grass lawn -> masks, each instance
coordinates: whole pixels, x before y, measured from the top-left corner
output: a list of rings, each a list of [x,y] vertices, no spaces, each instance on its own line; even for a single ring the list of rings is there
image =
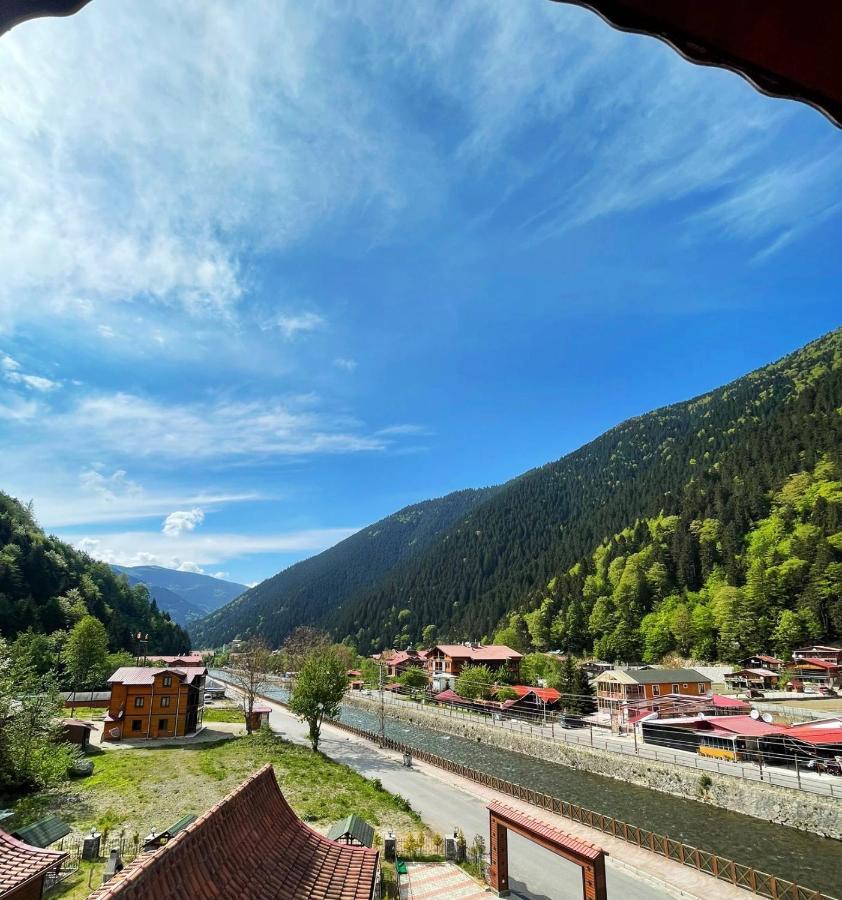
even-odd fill
[[[61,715],[65,718],[76,718],[84,721],[96,718],[103,718],[108,712],[107,708],[85,707],[77,706],[73,712],[70,707],[63,708]]]
[[[321,830],[354,811],[380,831],[389,826],[399,834],[424,829],[420,819],[402,799],[387,792],[354,771],[304,747],[273,737],[255,735],[216,743],[186,747],[99,751],[91,756],[96,766],[93,776],[71,782],[62,789],[43,792],[17,801],[14,817],[4,822],[4,828],[11,831],[51,813],[62,817],[78,833],[88,832],[92,826],[115,833],[124,828],[127,836],[161,830],[188,813],[201,814],[264,764],[272,763],[283,792],[298,815]],[[97,886],[102,863],[92,873],[87,865],[52,896],[74,900],[87,896],[89,877]]]
[[[245,721],[243,711],[236,707],[205,707],[203,714],[203,723],[217,722],[242,724],[245,728]]]

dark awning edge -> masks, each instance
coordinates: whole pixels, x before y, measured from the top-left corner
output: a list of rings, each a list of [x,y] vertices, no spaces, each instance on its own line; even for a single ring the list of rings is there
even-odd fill
[[[666,43],[688,61],[696,64],[727,69],[741,76],[760,92],[771,97],[800,101],[814,108],[838,127],[842,127],[842,57],[828,43],[826,55],[814,44],[808,48],[802,43],[792,42],[790,61],[799,59],[799,48],[809,49],[815,59],[817,54],[825,59],[827,66],[835,69],[835,75],[827,79],[835,82],[828,91],[777,70],[771,58],[775,51],[770,51],[770,62],[766,65],[728,49],[715,41],[668,19],[679,19],[689,4],[672,1],[670,10],[659,15],[640,8],[660,4],[636,0],[553,0],[590,9],[617,30],[656,37]],[[767,1],[762,8],[764,16],[778,17],[780,33],[785,34],[789,23],[786,16],[809,16],[810,5]],[[842,4],[829,4],[819,8],[828,21],[816,25],[816,32],[828,35],[838,35],[842,29]],[[741,13],[736,2],[728,10],[721,2],[722,21],[728,21],[728,12],[733,13],[734,31],[739,33]],[[711,0],[699,5],[710,16]],[[759,16],[760,12],[755,8],[754,15]],[[747,40],[752,39],[746,30]]]

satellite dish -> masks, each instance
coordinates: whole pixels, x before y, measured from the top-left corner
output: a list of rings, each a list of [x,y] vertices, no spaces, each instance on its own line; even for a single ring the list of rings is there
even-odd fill
[[[768,724],[772,723],[773,719],[772,715],[768,712],[764,712],[761,717],[762,721]]]
[[[750,713],[750,717],[755,720],[759,719],[760,718],[760,714],[758,710],[756,709],[752,709]]]

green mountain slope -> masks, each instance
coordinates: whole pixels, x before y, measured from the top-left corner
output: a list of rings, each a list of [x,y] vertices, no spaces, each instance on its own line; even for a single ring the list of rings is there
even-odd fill
[[[106,564],[97,562],[54,537],[48,536],[37,525],[30,511],[10,496],[0,492],[0,635],[10,640],[29,628],[37,632],[50,633],[67,628],[82,615],[89,613],[105,623],[111,650],[133,650],[132,634],[141,631],[149,636],[149,649],[161,653],[178,653],[190,648],[187,634],[151,603],[145,586],[132,586]]]
[[[421,640],[426,626],[435,625],[441,638],[462,639],[489,636],[511,610],[531,610],[543,603],[549,581],[579,563],[584,566],[602,541],[641,520],[663,514],[680,516],[682,524],[670,546],[679,568],[678,584],[694,591],[702,587],[706,573],[697,556],[701,551],[689,523],[715,517],[725,582],[737,587],[747,575],[739,562],[751,527],[770,513],[773,492],[780,489],[790,474],[812,470],[826,453],[838,462],[842,431],[842,331],[835,331],[783,359],[702,396],[626,421],[572,454],[512,480],[414,558],[393,570],[375,586],[320,620],[340,638],[349,637],[362,649]],[[567,643],[585,650],[609,631],[637,628],[650,597],[637,613],[590,631],[588,603],[581,604],[579,635]],[[600,646],[606,653],[635,655],[640,646],[634,642],[629,648]],[[826,616],[825,632],[837,633]],[[523,623],[514,621],[524,641]],[[795,605],[796,597],[791,593],[785,603]]]
[[[412,505],[360,531],[326,551],[292,566],[252,588],[230,603],[198,622],[189,624],[195,646],[218,646],[235,637],[259,633],[274,645],[279,645],[295,626],[323,621],[352,601],[357,593],[371,588],[396,566],[416,555],[479,504],[494,495],[495,488],[454,492],[442,498]]]

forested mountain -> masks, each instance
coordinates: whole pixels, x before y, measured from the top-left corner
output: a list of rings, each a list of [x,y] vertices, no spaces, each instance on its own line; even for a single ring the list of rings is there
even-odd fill
[[[706,394],[626,421],[575,452],[478,496],[411,555],[381,554],[373,570],[363,549],[382,523],[260,585],[201,624],[201,642],[218,643],[238,632],[260,631],[275,643],[296,624],[318,624],[366,652],[385,646],[492,637],[524,649],[550,646],[620,659],[654,659],[671,650],[725,658],[810,637],[842,638],[842,541],[839,536],[842,411],[842,331],[835,331],[785,358]],[[338,567],[326,566],[324,557],[336,551]]]
[[[423,553],[393,571],[376,586],[321,620],[340,638],[348,637],[362,649],[420,641],[431,624],[442,638],[460,639],[490,636],[512,609],[535,613],[549,599],[544,618],[551,628],[549,642],[611,656],[640,657],[646,648],[641,623],[673,591],[710,591],[718,580],[736,605],[735,591],[761,577],[761,572],[782,564],[787,576],[767,572],[771,592],[740,590],[743,609],[738,618],[745,626],[753,603],[758,625],[753,634],[739,634],[730,644],[757,650],[779,624],[774,614],[811,604],[819,625],[806,617],[799,627],[832,638],[840,636],[839,614],[817,596],[839,594],[839,540],[833,536],[838,510],[832,471],[820,463],[839,466],[842,430],[842,331],[836,331],[779,361],[702,396],[628,420],[570,455],[514,479],[434,542]],[[586,578],[596,574],[594,554],[605,539],[633,527],[631,548],[604,552],[608,582],[626,572],[620,558],[643,547],[651,522],[661,520],[659,544],[667,573],[660,587],[623,596],[629,583],[640,578],[640,566],[633,564],[610,602],[597,603],[607,590]],[[822,483],[814,511],[800,510],[798,539],[773,550],[751,549],[761,538],[776,495],[795,473],[810,473]],[[540,646],[548,639],[525,632],[525,620],[517,619],[502,637]],[[727,631],[719,619],[714,649],[729,655]],[[805,529],[813,528],[814,549],[793,549]],[[805,566],[811,571],[809,595],[804,579]],[[560,614],[572,622],[559,626]],[[795,522],[783,506],[785,521]],[[628,630],[628,646],[620,638]],[[797,569],[801,579],[789,580]]]
[[[168,612],[173,620],[182,625],[209,614],[234,599],[247,590],[247,586],[199,573],[175,570],[157,566],[142,566],[128,567],[113,565],[115,570],[125,575],[131,584],[144,583],[160,609]]]
[[[184,631],[151,601],[144,585],[131,586],[105,563],[97,562],[54,537],[47,536],[36,523],[30,511],[10,496],[0,492],[0,636],[11,639],[28,629],[41,633],[63,631],[90,613],[106,626],[109,647],[112,651],[133,649],[132,634],[141,631],[149,636],[149,649],[162,653],[179,653],[189,648],[189,639]]]
[[[298,625],[309,624],[331,617],[345,604],[352,603],[355,595],[372,587],[397,565],[415,556],[479,504],[494,494],[495,488],[454,492],[444,497],[412,505],[356,533],[328,550],[294,565],[245,592],[237,599],[199,622],[189,625],[195,646],[217,646],[237,636],[260,633],[274,645],[279,645],[290,631]]]

